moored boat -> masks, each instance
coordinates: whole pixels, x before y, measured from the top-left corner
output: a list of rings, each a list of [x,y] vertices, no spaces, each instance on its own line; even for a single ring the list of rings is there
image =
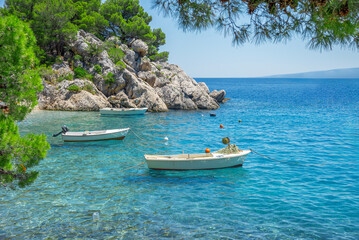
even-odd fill
[[[147,108],[102,108],[104,109],[100,109],[100,114],[103,115],[137,115],[144,114],[147,110]]]
[[[186,154],[172,155],[144,155],[147,164],[149,169],[166,170],[201,170],[218,169],[225,168],[238,167],[242,166],[246,157],[252,150],[240,150],[236,153],[232,153],[228,154],[215,152],[213,153]]]
[[[104,130],[92,131],[70,132],[66,126],[62,127],[63,131],[53,135],[55,137],[61,134],[64,142],[87,142],[96,141],[115,140],[123,140],[127,134],[130,128]]]

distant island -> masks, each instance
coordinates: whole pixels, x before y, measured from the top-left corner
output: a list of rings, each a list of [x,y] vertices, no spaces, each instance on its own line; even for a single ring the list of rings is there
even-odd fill
[[[344,69],[337,69],[322,71],[317,71],[300,73],[292,74],[275,75],[269,76],[265,76],[265,78],[358,78],[359,80],[359,68],[346,68]]]

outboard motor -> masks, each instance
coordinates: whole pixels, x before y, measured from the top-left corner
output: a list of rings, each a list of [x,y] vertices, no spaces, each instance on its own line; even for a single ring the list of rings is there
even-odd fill
[[[62,129],[63,130],[56,134],[53,134],[53,137],[56,137],[61,134],[64,134],[69,131],[68,127],[65,125],[64,125],[61,127]]]

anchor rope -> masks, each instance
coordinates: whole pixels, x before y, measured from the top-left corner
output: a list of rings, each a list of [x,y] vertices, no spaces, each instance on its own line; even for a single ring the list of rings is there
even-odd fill
[[[137,137],[141,140],[145,140],[139,136],[131,129],[129,130]]]
[[[123,169],[120,171],[119,172],[127,171],[128,170],[139,166],[145,163],[146,162],[142,162],[134,166]]]
[[[249,149],[250,151],[263,157],[271,160],[283,163],[293,164],[298,165],[302,165],[302,164],[294,162],[286,161],[275,159],[259,153],[258,152],[251,149]]]

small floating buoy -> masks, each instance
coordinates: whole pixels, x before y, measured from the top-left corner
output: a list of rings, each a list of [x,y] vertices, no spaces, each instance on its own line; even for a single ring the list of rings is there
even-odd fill
[[[164,140],[168,141],[169,140],[167,136],[163,138],[165,139]]]
[[[210,153],[210,149],[208,148],[206,148],[205,151],[206,153]]]
[[[239,123],[241,123],[241,120],[239,118]]]
[[[100,220],[100,216],[98,212],[94,212],[93,215],[93,220],[94,222],[98,222]]]
[[[214,113],[210,113],[210,117],[211,115],[212,117],[217,115]]]
[[[220,128],[223,128],[223,126],[224,125],[220,124]]]

